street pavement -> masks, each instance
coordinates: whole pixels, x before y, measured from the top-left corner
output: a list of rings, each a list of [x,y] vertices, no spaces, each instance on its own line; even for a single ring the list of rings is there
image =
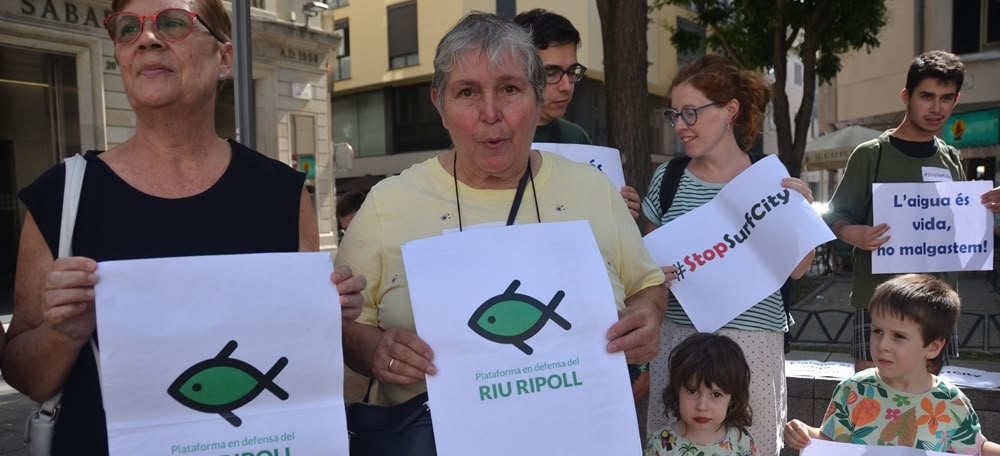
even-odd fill
[[[792,312],[798,323],[792,330],[798,340],[787,359],[851,362],[849,351],[851,324],[846,319],[851,312],[849,301],[851,282],[849,273],[820,275],[818,271],[805,281],[814,289],[814,293],[800,293],[800,301],[792,304]],[[971,272],[962,274],[959,285],[963,308],[963,316],[959,330],[963,346],[960,352],[966,354],[951,363],[957,366],[1000,372],[1000,296],[993,290],[991,272]],[[36,404],[0,380],[0,456],[28,456],[22,442],[24,421]],[[345,370],[345,396],[348,401],[360,400],[368,383],[366,377]],[[637,407],[640,429],[644,428],[646,412],[646,400],[642,400]],[[2,315],[0,319],[6,328],[10,315]],[[661,394],[655,391],[652,397],[657,397]]]

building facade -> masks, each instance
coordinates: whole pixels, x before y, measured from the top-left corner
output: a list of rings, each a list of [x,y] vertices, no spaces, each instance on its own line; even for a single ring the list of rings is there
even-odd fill
[[[0,293],[0,310],[9,306],[18,241],[25,210],[15,197],[18,190],[31,183],[41,172],[73,154],[93,149],[100,150],[118,145],[134,134],[135,120],[120,77],[112,43],[103,26],[103,18],[110,14],[110,0],[20,0],[0,2],[0,109]],[[338,36],[322,29],[319,17],[306,26],[306,12],[301,1],[281,0],[238,0],[235,5],[250,8],[252,46],[252,103],[256,117],[255,147],[266,155],[308,171],[307,185],[316,201],[323,248],[334,248],[336,239],[330,133],[330,116],[328,64],[335,60]],[[216,123],[221,137],[237,138],[232,80],[229,80],[217,100]]]
[[[596,144],[608,145],[608,135],[605,109],[603,56],[600,20],[595,2],[574,0],[389,0],[380,1],[339,0],[328,2],[332,11],[324,16],[325,27],[344,37],[333,71],[333,141],[350,144],[355,156],[349,166],[338,162],[337,191],[365,190],[381,177],[396,174],[412,164],[436,155],[450,146],[450,140],[430,99],[430,83],[433,73],[433,58],[438,41],[464,15],[472,11],[492,12],[511,17],[518,13],[536,8],[544,8],[567,17],[581,33],[578,61],[589,68],[584,79],[578,83],[566,117],[584,127]],[[678,67],[695,55],[678,55],[671,43],[666,25],[698,29],[684,18],[691,12],[682,8],[668,6],[654,12],[647,34],[649,49],[650,136],[655,154],[652,165],[680,151],[672,133],[665,129],[662,115],[667,87]]]

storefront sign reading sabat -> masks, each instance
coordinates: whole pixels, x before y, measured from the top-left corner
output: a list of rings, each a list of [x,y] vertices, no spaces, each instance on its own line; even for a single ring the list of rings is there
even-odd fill
[[[78,24],[103,29],[102,20],[107,16],[111,14],[110,10],[99,4],[88,4],[48,0],[20,0],[20,12],[24,15],[71,24]]]

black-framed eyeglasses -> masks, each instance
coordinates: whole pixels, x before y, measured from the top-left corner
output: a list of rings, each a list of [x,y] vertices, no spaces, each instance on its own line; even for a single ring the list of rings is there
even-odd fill
[[[688,127],[694,126],[697,121],[698,117],[698,111],[711,106],[719,104],[715,102],[710,102],[710,103],[697,107],[684,107],[679,111],[672,109],[667,109],[664,113],[665,119],[672,128],[676,126],[676,120],[681,117]]]
[[[587,69],[584,65],[578,63],[570,66],[565,70],[557,65],[548,65],[544,67],[545,76],[547,84],[556,84],[560,82],[564,75],[569,77],[570,82],[573,83],[579,82],[583,77]]]
[[[104,24],[112,40],[117,44],[130,44],[135,42],[142,33],[146,18],[151,19],[158,35],[166,41],[176,42],[186,39],[194,29],[195,20],[202,24],[208,32],[220,42],[225,43],[224,39],[215,31],[197,14],[187,10],[176,8],[168,8],[151,15],[140,15],[129,12],[117,12],[104,19]]]

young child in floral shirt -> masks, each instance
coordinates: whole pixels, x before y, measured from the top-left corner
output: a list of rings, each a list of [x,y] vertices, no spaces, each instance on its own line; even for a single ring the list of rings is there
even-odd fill
[[[751,426],[752,415],[749,403],[750,370],[740,346],[728,337],[709,333],[696,333],[683,341],[671,352],[669,382],[662,396],[667,412],[680,420],[652,434],[645,446],[644,456],[684,455],[689,456],[756,456],[757,450],[747,429]]]
[[[811,438],[866,445],[897,445],[932,451],[965,454],[1000,455],[1000,445],[987,441],[981,432],[978,418],[969,400],[958,388],[930,373],[942,363],[942,350],[958,321],[960,310],[959,295],[945,283],[929,275],[909,274],[896,277],[878,286],[870,303],[871,327],[871,356],[877,367],[859,372],[841,382],[836,388],[820,428],[810,427],[798,420],[791,420],[785,425],[784,442],[794,450],[807,446]]]

